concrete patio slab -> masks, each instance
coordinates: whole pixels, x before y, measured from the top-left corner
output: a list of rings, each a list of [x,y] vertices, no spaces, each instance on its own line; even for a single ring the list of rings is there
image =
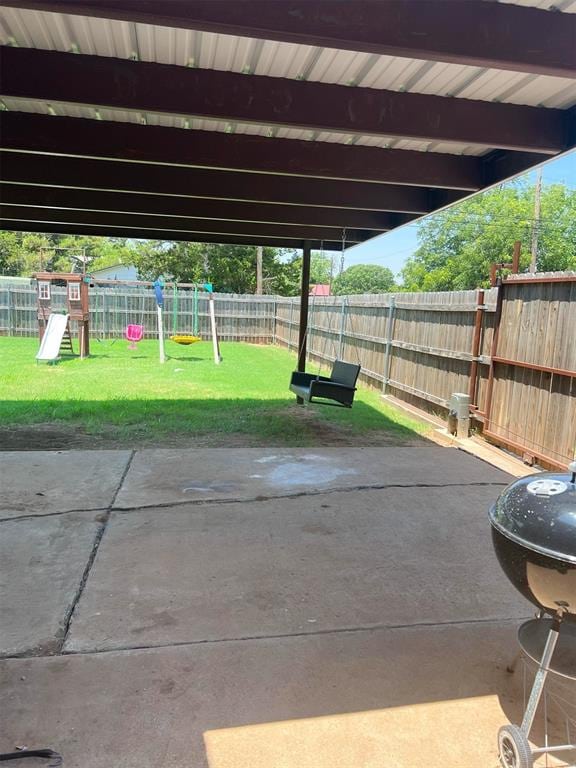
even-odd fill
[[[0,452],[0,519],[29,515],[38,515],[79,509],[86,510],[106,508],[111,504],[131,456],[131,451],[39,451],[35,452]]]
[[[126,508],[186,501],[230,499],[248,499],[300,493],[326,489],[386,485],[439,485],[482,483],[509,483],[512,478],[505,473],[459,450],[434,447],[283,449],[222,449],[144,450],[137,453],[116,501],[116,507]]]
[[[76,611],[66,645],[66,651],[84,651],[326,631],[372,626],[391,626],[530,616],[531,608],[508,583],[497,564],[491,544],[487,512],[499,489],[492,487],[472,486],[452,488],[403,488],[333,493],[248,503],[195,505],[115,514],[108,527]]]
[[[19,744],[49,746],[63,754],[65,768],[358,768],[497,768],[496,735],[500,725],[518,718],[517,681],[503,670],[516,645],[514,623],[484,624],[327,634],[304,637],[217,643],[150,650],[5,661],[0,664],[4,713],[0,752]]]
[[[94,512],[16,520],[0,522],[0,656],[12,655],[52,653],[60,647],[70,610],[79,587],[93,547],[99,526]]]

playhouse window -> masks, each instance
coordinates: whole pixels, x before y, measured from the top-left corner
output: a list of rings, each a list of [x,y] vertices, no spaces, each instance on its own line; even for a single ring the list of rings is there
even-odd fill
[[[45,281],[41,281],[38,286],[39,292],[39,298],[42,300],[50,300],[50,282]]]
[[[69,283],[68,288],[68,297],[70,301],[80,301],[80,287],[79,283]]]

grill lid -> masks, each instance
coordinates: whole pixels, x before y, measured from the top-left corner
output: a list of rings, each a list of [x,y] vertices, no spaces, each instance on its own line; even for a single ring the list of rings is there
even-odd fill
[[[576,463],[570,465],[571,474],[543,473],[526,477],[514,482],[503,491],[490,511],[490,519],[493,526],[508,538],[533,551],[558,559],[576,564],[576,481]]]

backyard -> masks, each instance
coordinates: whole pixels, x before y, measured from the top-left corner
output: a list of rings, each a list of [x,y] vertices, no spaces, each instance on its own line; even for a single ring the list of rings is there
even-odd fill
[[[125,340],[92,341],[90,359],[64,357],[56,365],[36,364],[35,357],[39,342],[34,338],[0,338],[0,380],[2,388],[0,407],[0,440],[5,450],[130,447],[226,447],[383,445],[420,443],[429,427],[410,418],[381,399],[379,392],[360,386],[352,410],[315,405],[299,407],[288,389],[288,381],[297,361],[294,354],[277,347],[225,342],[221,346],[223,363],[214,366],[211,344],[203,342],[186,348],[167,341],[168,361],[162,366],[158,361],[158,342],[143,340],[135,351],[128,350]],[[317,363],[308,365],[310,371],[318,371]]]

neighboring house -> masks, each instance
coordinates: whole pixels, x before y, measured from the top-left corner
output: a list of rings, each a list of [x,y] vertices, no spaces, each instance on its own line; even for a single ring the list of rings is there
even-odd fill
[[[328,284],[311,284],[310,287],[310,292],[309,292],[311,296],[331,296],[330,285]]]
[[[90,274],[96,278],[120,280],[138,280],[138,272],[135,266],[130,264],[117,264],[111,266],[91,271]]]

